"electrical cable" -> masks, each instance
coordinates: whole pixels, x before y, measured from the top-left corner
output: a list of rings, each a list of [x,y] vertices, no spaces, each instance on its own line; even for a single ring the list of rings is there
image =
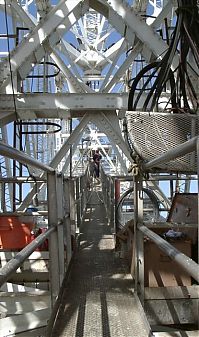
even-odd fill
[[[51,65],[58,69],[59,70],[55,73],[50,75],[45,75],[45,78],[49,78],[56,77],[60,72],[60,68],[53,62],[45,61],[47,62],[42,62],[38,63],[41,65],[43,64],[47,65]],[[27,78],[44,78],[44,75],[36,75],[32,74],[34,75],[28,75]]]
[[[197,0],[187,1],[189,0],[178,0],[178,7],[176,11],[177,20],[176,23],[175,28],[171,36],[171,40],[169,42],[168,25],[165,26],[167,41],[169,46],[161,61],[156,61],[149,64],[142,69],[137,75],[131,85],[130,88],[128,103],[128,110],[132,112],[136,110],[142,94],[148,92],[145,100],[141,109],[143,111],[157,111],[160,103],[160,98],[168,81],[170,84],[170,92],[171,92],[169,101],[171,105],[169,109],[173,112],[178,113],[186,112],[191,113],[195,113],[199,105],[195,88],[194,87],[193,81],[190,77],[190,71],[194,74],[198,76],[198,74],[188,61],[189,54],[191,51],[197,67],[199,64],[199,44],[198,40],[199,32],[199,16]],[[179,64],[174,71],[171,69],[172,61],[177,53],[179,56]],[[148,78],[144,83],[141,90],[137,88],[138,83],[148,74]],[[147,87],[150,80],[153,84],[149,92]],[[139,90],[136,99],[134,94]],[[149,75],[148,73],[152,71]],[[168,103],[166,109],[167,111]]]
[[[58,124],[53,122],[33,122],[29,121],[27,122],[23,121],[25,122],[20,122],[21,125],[39,125],[54,126],[58,128],[54,130],[45,130],[41,131],[41,130],[37,131],[33,130],[35,131],[22,131],[21,134],[50,134],[58,132],[62,129],[61,125]]]

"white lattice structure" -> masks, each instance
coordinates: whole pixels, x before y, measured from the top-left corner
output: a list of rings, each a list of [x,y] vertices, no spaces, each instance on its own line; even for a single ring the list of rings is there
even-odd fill
[[[155,59],[160,60],[168,49],[166,38],[170,40],[176,21],[176,1],[114,0],[85,0],[47,1],[0,1],[1,19],[0,67],[0,124],[5,127],[8,123],[19,120],[55,122],[63,126],[62,130],[57,133],[53,133],[53,126],[29,125],[23,126],[24,130],[22,144],[25,151],[35,158],[47,163],[54,163],[60,169],[69,172],[69,150],[73,151],[73,155],[77,157],[81,155],[82,138],[88,137],[88,124],[97,126],[99,132],[103,132],[108,138],[114,149],[123,172],[127,172],[127,165],[131,160],[128,147],[124,141],[119,120],[123,118],[128,105],[129,80],[135,77],[142,68]],[[189,61],[193,70],[191,75],[193,86],[197,88],[198,79],[196,65],[190,55]],[[163,93],[164,104],[159,106],[162,111],[169,97],[169,85]],[[75,126],[79,123],[79,131],[75,132],[70,128],[70,119],[76,120]],[[171,61],[171,67],[175,70],[179,61],[177,53]],[[142,107],[149,85],[143,93],[139,100],[138,109]],[[106,159],[110,166],[114,166],[108,152]],[[38,174],[29,168],[29,174]],[[140,82],[140,89],[145,82]],[[122,160],[122,153],[126,159]]]

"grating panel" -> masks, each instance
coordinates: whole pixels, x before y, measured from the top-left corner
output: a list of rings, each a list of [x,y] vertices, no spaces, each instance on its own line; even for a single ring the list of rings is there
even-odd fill
[[[70,278],[63,281],[65,286],[62,301],[51,337],[149,337],[149,332],[141,316],[139,308],[133,294],[133,283],[128,266],[125,260],[115,256],[113,248],[114,246],[114,237],[111,233],[111,228],[107,224],[106,214],[104,205],[100,201],[95,191],[91,196],[90,203],[88,207],[90,211],[84,220],[81,230],[80,246],[71,268]]]
[[[130,139],[136,152],[146,161],[149,161],[159,156],[169,150],[185,142],[191,138],[199,135],[199,116],[195,115],[185,114],[152,113],[145,112],[138,112],[126,111],[127,127]],[[193,173],[197,172],[197,168],[196,151],[166,163],[161,164],[157,167],[165,171],[191,172]]]

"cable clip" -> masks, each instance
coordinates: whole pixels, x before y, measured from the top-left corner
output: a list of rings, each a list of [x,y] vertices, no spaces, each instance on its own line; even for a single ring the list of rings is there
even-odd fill
[[[131,164],[131,165],[128,170],[129,174],[131,171],[133,176],[137,176],[139,173],[139,168],[137,164]]]

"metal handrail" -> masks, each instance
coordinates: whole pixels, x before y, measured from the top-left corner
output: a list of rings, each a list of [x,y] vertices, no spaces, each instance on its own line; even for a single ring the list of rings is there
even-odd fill
[[[143,163],[143,168],[147,170],[152,168],[156,166],[157,165],[164,163],[182,156],[195,150],[196,148],[197,141],[199,140],[199,137],[196,136],[186,142],[185,142],[174,148],[169,150],[163,154],[156,158],[144,164]]]
[[[30,165],[34,167],[42,170],[46,172],[52,173],[55,172],[55,169],[29,156],[24,152],[18,150],[0,141],[0,155],[16,160],[23,164],[28,165]]]
[[[56,226],[55,225],[48,229],[37,237],[30,243],[26,246],[18,253],[17,253],[15,257],[8,261],[5,266],[0,269],[0,287],[7,281],[12,273],[16,271],[27,258],[50,236],[50,234],[56,230]]]
[[[190,258],[184,254],[182,253],[174,247],[168,242],[152,231],[145,226],[138,226],[138,229],[144,234],[148,237],[164,252],[172,259],[177,263],[190,275],[198,282],[199,282],[199,265]]]

